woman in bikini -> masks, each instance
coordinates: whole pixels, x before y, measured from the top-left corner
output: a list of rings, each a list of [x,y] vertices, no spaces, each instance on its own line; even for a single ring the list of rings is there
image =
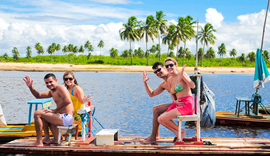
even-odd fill
[[[90,101],[90,95],[89,95],[86,97],[85,98],[84,92],[80,86],[78,84],[73,72],[69,71],[68,71],[64,73],[63,78],[65,85],[70,93],[70,95],[74,108],[74,123],[80,124],[80,117],[77,113],[77,109],[78,111],[81,107],[82,109],[82,104],[84,104]]]
[[[176,60],[173,58],[169,57],[165,59],[165,66],[170,76],[167,81],[170,88],[171,96],[173,101],[171,105],[166,112],[163,113],[158,119],[159,123],[161,124],[170,130],[178,137],[178,126],[171,120],[173,119],[180,115],[189,115],[193,114],[194,110],[194,102],[190,88],[195,88],[195,84],[194,83],[184,71],[185,67],[185,64],[183,67],[181,72],[177,72],[177,65],[178,67]],[[184,135],[185,131],[186,130],[182,129],[182,135]]]

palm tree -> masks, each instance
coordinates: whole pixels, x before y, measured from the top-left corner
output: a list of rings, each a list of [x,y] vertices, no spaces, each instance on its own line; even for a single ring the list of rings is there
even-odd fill
[[[32,51],[30,46],[27,46],[26,51],[26,58],[31,58],[32,56]]]
[[[92,45],[91,42],[88,41],[85,43],[84,48],[88,50],[88,53],[90,53],[94,51],[94,47]],[[101,39],[104,48],[104,44],[103,41]],[[89,54],[88,55],[89,55]],[[91,54],[90,55],[91,55]]]
[[[153,54],[157,51],[157,49],[155,45],[152,45],[152,46],[149,51]]]
[[[255,52],[251,52],[247,55],[247,59],[248,57],[251,62],[255,62],[256,56]]]
[[[190,40],[194,35],[195,37],[195,31],[194,31],[190,21],[187,17],[191,17],[189,16],[185,17],[187,18],[181,17],[178,18],[178,23],[177,23],[175,32],[172,35],[172,43],[177,46],[177,51],[178,53],[178,46],[180,43],[180,41],[183,41],[185,44],[187,39]],[[177,54],[176,55],[176,62],[177,60]]]
[[[168,56],[171,57],[175,56],[174,52],[172,51],[170,51]]]
[[[68,46],[65,45],[62,50],[62,52],[66,53],[69,52]],[[66,57],[66,63],[67,61],[67,55]]]
[[[140,30],[141,35],[140,36],[141,40],[145,35],[146,49],[147,65],[147,66],[149,65],[148,61],[149,63],[148,56],[148,49],[147,47],[148,39],[149,36],[153,43],[154,41],[154,36],[157,37],[158,37],[157,31],[154,27],[155,21],[154,22],[154,17],[151,15],[146,18],[146,22],[141,25]]]
[[[41,47],[40,43],[36,43],[35,46],[36,51],[37,50],[38,55],[43,54],[44,54],[44,50],[42,46]],[[40,60],[41,62],[41,58],[40,56]]]
[[[6,52],[5,55],[4,53],[2,57],[6,60],[7,60],[9,56],[8,55]]]
[[[222,56],[226,54],[226,50],[224,42],[223,44],[222,42],[221,46],[218,47],[218,53],[222,59]],[[220,65],[221,67],[221,64]]]
[[[110,55],[112,58],[116,58],[118,55],[118,50],[113,48],[111,48],[110,51]]]
[[[198,53],[198,60],[202,58],[201,57],[205,56],[204,55],[203,48],[199,48]]]
[[[182,65],[184,66],[185,62],[184,64],[185,59],[184,59],[186,54],[186,57],[189,52],[189,56],[191,52],[190,52],[188,48],[186,48],[182,51],[184,51],[183,54],[183,61]]]
[[[215,53],[212,47],[210,47],[207,51],[205,55],[205,58],[210,59],[216,58],[215,57]]]
[[[76,60],[77,56],[76,58],[76,53],[80,52],[79,51],[78,47],[76,45],[73,50],[74,55],[75,53],[74,60],[76,64]]]
[[[243,52],[239,58],[239,61],[242,62],[242,66],[243,66],[243,62],[246,60],[245,55]]]
[[[123,28],[120,29],[119,32],[121,40],[126,40],[130,42],[130,50],[129,50],[131,58],[131,66],[132,64],[132,57],[131,42],[137,40],[137,41],[139,40],[139,36],[140,36],[138,31],[137,29],[139,26],[139,22],[138,22],[136,17],[134,16],[132,16],[128,19],[128,23],[127,24],[123,24]]]
[[[103,40],[100,40],[100,41],[97,47],[99,47],[100,49],[100,58],[101,56],[101,48],[103,48],[104,47],[104,43]]]
[[[62,45],[58,44],[56,46],[56,51],[58,51],[59,58],[58,56],[60,62],[60,52],[59,51],[61,50],[61,46]]]
[[[186,57],[189,61],[192,57],[191,51],[187,50],[186,53]]]
[[[208,46],[208,42],[209,43],[213,45],[215,44],[215,40],[216,38],[213,33],[213,32],[217,32],[216,31],[213,27],[212,24],[208,23],[203,27],[201,27],[201,31],[199,31],[198,38],[200,41],[202,45],[203,43],[203,53],[204,51],[205,45]],[[202,68],[203,59],[203,55],[201,58],[201,66]]]
[[[137,56],[141,58],[144,56],[144,52],[141,48],[140,46],[139,48],[134,50],[135,57],[136,56]]]
[[[128,50],[125,50],[123,51],[121,56],[125,58],[129,57],[129,53]]]
[[[174,24],[171,24],[167,30],[167,32],[164,36],[162,40],[163,45],[164,44],[167,44],[168,46],[167,56],[168,58],[168,54],[170,50],[171,48],[171,50],[174,49],[174,45],[170,42],[172,42],[172,35],[175,31],[176,28]]]
[[[160,52],[159,54],[160,50],[160,45],[158,43],[156,46],[156,52],[157,50],[156,57],[159,57],[160,59]]]
[[[167,22],[167,20],[163,18],[165,17],[165,16],[162,11],[156,11],[156,13],[155,26],[158,31],[159,46],[158,50],[159,48],[158,54],[159,52],[159,62],[160,60],[160,48],[161,50],[160,45],[160,33],[163,34],[164,34],[167,28],[168,28],[166,24]]]
[[[12,51],[13,54],[13,58],[17,61],[18,60],[20,55],[17,48],[15,46]]]
[[[263,53],[264,60],[267,61],[269,60],[269,52],[266,50],[264,50]]]
[[[237,51],[233,48],[230,52],[229,54],[230,56],[235,58],[236,54],[237,56]],[[233,60],[232,63],[233,65]]]
[[[176,56],[180,58],[184,56],[184,50],[182,46],[181,46],[178,51],[178,56]]]
[[[53,44],[49,46],[47,50],[48,54],[51,54],[51,63],[52,61],[52,53],[53,55],[56,50],[56,45],[54,42]]]

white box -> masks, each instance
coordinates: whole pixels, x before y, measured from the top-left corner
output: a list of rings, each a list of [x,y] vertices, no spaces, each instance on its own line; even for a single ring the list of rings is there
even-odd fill
[[[118,141],[118,129],[103,129],[97,133],[96,136],[96,145],[114,145],[114,141]]]

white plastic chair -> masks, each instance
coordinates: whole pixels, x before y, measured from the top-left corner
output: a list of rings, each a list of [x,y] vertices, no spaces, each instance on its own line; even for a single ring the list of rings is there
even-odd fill
[[[194,121],[196,122],[196,126],[195,133],[197,138],[197,142],[200,142],[200,100],[199,102],[200,98],[200,92],[201,76],[203,75],[199,74],[195,74],[197,75],[193,75],[197,77],[197,93],[195,93],[195,107],[196,113],[192,114],[194,115],[189,115],[177,116],[178,122],[179,120],[178,142],[181,142],[183,138],[181,138],[181,127],[182,121]]]

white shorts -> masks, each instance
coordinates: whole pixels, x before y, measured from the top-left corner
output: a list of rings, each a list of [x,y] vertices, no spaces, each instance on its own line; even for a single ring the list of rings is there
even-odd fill
[[[64,126],[68,126],[72,125],[74,121],[74,117],[72,115],[65,113],[61,114],[59,115],[61,115]]]

